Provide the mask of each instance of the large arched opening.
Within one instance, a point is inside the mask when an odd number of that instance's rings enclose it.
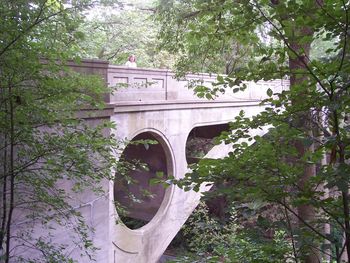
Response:
[[[114,185],[114,198],[116,205],[120,212],[119,217],[126,226],[131,229],[137,229],[147,224],[156,215],[164,200],[167,190],[162,184],[156,183],[157,180],[166,180],[173,170],[173,166],[170,149],[163,138],[158,133],[146,131],[139,134],[132,139],[123,152],[120,158],[122,168],[116,173],[116,177]]]

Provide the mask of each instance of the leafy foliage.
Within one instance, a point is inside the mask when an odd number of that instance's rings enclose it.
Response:
[[[0,13],[2,14],[0,50],[0,160],[1,165],[0,176],[1,185],[0,214],[0,238],[1,248],[0,261],[9,262],[40,262],[44,260],[52,262],[72,262],[65,244],[50,243],[55,232],[61,227],[68,229],[71,240],[81,252],[91,260],[96,249],[92,244],[90,234],[92,230],[88,227],[78,211],[73,208],[76,204],[75,193],[89,189],[97,195],[103,194],[99,186],[102,181],[110,178],[110,170],[116,163],[111,151],[118,148],[118,143],[112,136],[108,136],[106,132],[115,126],[109,123],[94,124],[76,114],[83,108],[97,110],[103,108],[102,95],[107,92],[105,85],[100,77],[81,75],[70,71],[67,65],[67,58],[74,58],[81,36],[78,26],[82,21],[82,11],[91,6],[91,1],[77,1],[73,3],[57,0],[38,0],[28,1],[16,0],[0,2]]]
[[[221,141],[232,145],[232,151],[229,156],[221,160],[203,160],[197,165],[192,166],[193,172],[175,183],[187,190],[191,189],[198,190],[201,183],[210,182],[225,186],[218,191],[224,193],[234,201],[246,203],[269,203],[277,207],[282,219],[277,216],[272,220],[267,220],[277,233],[286,233],[284,239],[291,240],[293,247],[293,262],[319,262],[321,257],[338,262],[345,258],[343,251],[350,255],[349,186],[349,117],[350,112],[349,75],[350,70],[349,55],[349,1],[272,1],[265,0],[243,1],[212,1],[208,2],[194,0],[189,2],[177,1],[159,1],[159,18],[164,24],[160,35],[163,40],[163,46],[171,51],[181,50],[183,55],[201,63],[201,58],[210,58],[208,39],[212,41],[230,38],[250,48],[250,52],[241,68],[218,80],[233,88],[238,85],[228,85],[234,81],[250,81],[282,79],[287,77],[290,81],[290,90],[279,92],[268,89],[267,98],[261,105],[265,108],[261,113],[251,118],[247,118],[242,111],[231,124],[232,132],[222,134]],[[250,130],[266,127],[270,127],[268,134],[262,137],[252,136]],[[217,89],[199,90],[200,95],[214,97],[223,90]],[[179,63],[178,68],[180,74],[189,68]],[[324,54],[317,54],[320,48],[324,50]],[[341,235],[345,236],[342,242],[338,242]],[[324,231],[325,224],[331,231]],[[262,213],[261,218],[269,219]]]
[[[84,40],[80,43],[82,47],[80,51],[82,56],[107,60],[117,65],[124,65],[130,55],[135,53],[137,60],[138,67],[168,68],[172,66],[173,62],[173,56],[170,56],[168,52],[164,51],[159,51],[157,47],[159,40],[156,35],[158,30],[159,25],[152,18],[154,11],[153,4],[149,1],[122,1],[122,6],[112,10],[108,7],[101,6],[90,11],[81,28],[82,31],[86,33]]]
[[[252,231],[250,233],[239,225],[237,214],[232,208],[229,220],[225,223],[219,221],[211,216],[207,206],[202,202],[195,210],[182,229],[184,241],[190,252],[183,256],[177,258],[174,262],[240,262],[284,262],[288,261],[288,257],[291,253],[291,245],[289,241],[285,239],[284,232],[276,233],[273,239],[261,238]]]
[[[161,48],[178,55],[175,66],[179,75],[183,75],[189,72],[210,72],[231,74],[236,71],[238,71],[247,63],[253,48],[252,41],[248,43],[247,39],[253,40],[255,37],[253,25],[247,30],[252,29],[252,33],[247,33],[245,40],[232,28],[235,26],[239,27],[242,23],[236,18],[236,14],[241,13],[240,7],[232,8],[235,4],[228,1],[224,1],[218,4],[205,1],[166,1],[159,1],[157,17],[161,23],[160,36],[163,40],[160,46]],[[230,12],[225,12],[225,10],[230,10]]]

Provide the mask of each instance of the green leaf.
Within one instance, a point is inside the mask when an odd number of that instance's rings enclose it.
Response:
[[[267,92],[267,94],[270,98],[273,94],[273,91],[269,88],[268,88],[266,94]]]
[[[240,91],[240,88],[236,88],[232,89],[233,93],[236,93]]]

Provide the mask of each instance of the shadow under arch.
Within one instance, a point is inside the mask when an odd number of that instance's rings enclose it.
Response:
[[[116,173],[114,185],[114,199],[117,206],[122,207],[122,212],[119,216],[123,223],[130,229],[137,229],[144,226],[153,219],[164,202],[170,198],[165,198],[170,189],[166,189],[162,184],[153,184],[152,179],[167,179],[173,172],[174,165],[170,147],[162,136],[156,132],[147,130],[140,133],[133,138],[126,147],[120,156],[120,160],[123,164],[121,169]]]
[[[199,126],[194,127],[190,132],[187,138],[186,143],[186,160],[188,164],[196,163],[208,153],[214,146],[214,138],[219,136],[222,132],[230,130],[229,123],[222,123],[220,124],[215,124]]]

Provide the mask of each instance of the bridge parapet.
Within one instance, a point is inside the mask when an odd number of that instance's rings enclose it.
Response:
[[[212,83],[216,81],[217,76],[204,73],[194,75],[194,74],[187,75],[185,80],[178,80],[174,78],[175,74],[169,70],[160,69],[130,68],[119,66],[109,65],[107,77],[109,86],[116,88],[114,93],[110,95],[109,103],[141,103],[167,101],[209,101],[204,98],[198,98],[188,86],[191,81],[202,81],[201,85],[211,88]],[[223,94],[218,97],[215,101],[235,101],[239,102],[248,101],[260,101],[266,97],[266,92],[269,88],[274,92],[279,92],[289,88],[289,80],[275,80],[271,81],[246,82],[247,88],[244,92],[234,93],[229,89]]]

